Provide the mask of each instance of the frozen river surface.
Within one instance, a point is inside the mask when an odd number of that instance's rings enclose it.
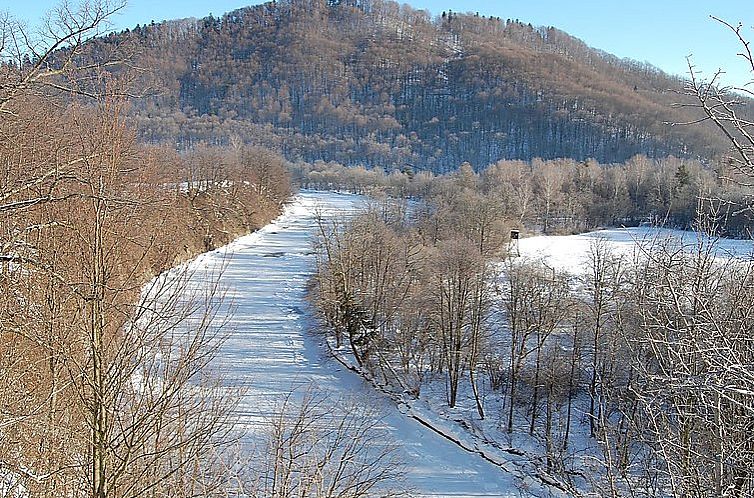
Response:
[[[363,197],[333,193],[305,192],[296,197],[277,220],[257,232],[241,238],[224,248],[201,256],[194,264],[197,277],[206,269],[214,273],[223,268],[221,286],[228,290],[228,301],[233,313],[228,329],[229,336],[220,353],[221,368],[232,381],[246,390],[239,407],[242,423],[252,431],[288,392],[309,385],[337,396],[354,396],[357,402],[376,410],[384,429],[391,433],[408,465],[407,483],[419,497],[496,497],[521,496],[511,475],[475,455],[464,450],[399,412],[393,402],[367,384],[357,375],[341,368],[339,364],[326,358],[323,348],[308,330],[310,321],[306,313],[305,288],[314,268],[315,258],[312,252],[312,240],[317,231],[316,212],[329,219],[356,211]]]

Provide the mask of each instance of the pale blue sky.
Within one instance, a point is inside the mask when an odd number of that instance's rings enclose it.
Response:
[[[686,55],[693,55],[696,66],[708,76],[719,68],[727,69],[728,82],[740,85],[750,80],[753,76],[735,54],[739,51],[734,35],[708,17],[714,15],[733,23],[743,22],[747,36],[754,41],[754,3],[750,0],[723,0],[716,2],[697,0],[634,0],[630,1],[592,0],[408,0],[409,5],[438,14],[445,10],[460,12],[471,12],[520,20],[535,25],[554,26],[582,39],[588,44],[619,56],[648,62],[670,73],[683,75],[687,74]],[[188,17],[203,17],[211,13],[216,16],[237,8],[261,2],[249,0],[129,0],[126,8],[113,19],[114,29],[122,29],[152,21]],[[57,3],[53,0],[0,0],[0,11],[8,11],[16,17],[32,23]]]

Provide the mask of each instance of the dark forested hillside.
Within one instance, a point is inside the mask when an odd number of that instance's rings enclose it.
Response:
[[[188,146],[197,142],[248,142],[278,149],[291,159],[338,161],[344,164],[448,171],[466,160],[478,168],[501,159],[519,159],[568,157],[580,160],[592,157],[602,162],[622,161],[636,154],[711,157],[724,151],[723,144],[703,127],[671,126],[666,123],[694,120],[693,109],[671,107],[685,98],[680,92],[684,83],[645,64],[619,59],[599,51],[555,28],[539,28],[513,20],[447,12],[433,20],[428,13],[383,0],[283,0],[199,20],[166,21],[93,41],[98,51],[126,42],[137,48],[136,65],[147,69],[137,84],[154,90],[153,95],[136,103],[133,110],[143,140]]]

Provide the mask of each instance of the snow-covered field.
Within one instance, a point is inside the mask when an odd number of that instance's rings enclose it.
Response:
[[[407,483],[417,496],[436,497],[496,497],[521,496],[514,476],[451,442],[403,414],[389,398],[377,392],[359,376],[326,357],[323,347],[308,331],[310,324],[306,316],[305,287],[314,265],[311,242],[316,230],[315,213],[318,209],[327,219],[355,211],[363,201],[362,197],[333,193],[306,192],[297,196],[277,220],[255,233],[237,240],[226,247],[201,256],[191,265],[197,270],[195,278],[224,269],[221,284],[227,288],[233,315],[228,328],[229,336],[220,353],[221,368],[233,383],[246,389],[240,404],[239,414],[252,439],[260,423],[286,394],[294,389],[309,385],[337,396],[354,396],[357,402],[376,410],[382,426],[392,435],[408,465]]]
[[[713,242],[715,255],[722,259],[751,257],[754,249],[754,243],[750,240],[714,239],[693,232],[646,227],[608,229],[568,236],[538,236],[521,239],[519,245],[521,256],[532,259],[540,259],[553,268],[574,273],[580,273],[586,270],[591,245],[599,240],[604,241],[613,252],[631,261],[654,242],[661,243],[668,243],[687,252],[693,251],[700,244],[707,246]]]

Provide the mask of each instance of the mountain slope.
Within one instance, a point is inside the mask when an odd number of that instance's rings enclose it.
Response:
[[[447,171],[467,160],[479,168],[497,160],[567,157],[581,160],[592,157],[604,162],[622,161],[635,154],[711,157],[724,151],[724,146],[708,128],[666,125],[696,119],[693,110],[671,106],[688,98],[681,94],[683,82],[648,65],[620,59],[594,49],[554,27],[538,28],[512,20],[453,14],[433,19],[425,12],[383,0],[286,0],[238,10],[217,18],[163,22],[97,40],[99,48],[128,41],[139,48],[137,65],[153,70],[137,82],[160,91],[136,104],[133,112],[145,141],[171,141],[185,146],[200,140],[224,143],[235,138],[277,148],[292,159],[333,160],[348,164]]]

